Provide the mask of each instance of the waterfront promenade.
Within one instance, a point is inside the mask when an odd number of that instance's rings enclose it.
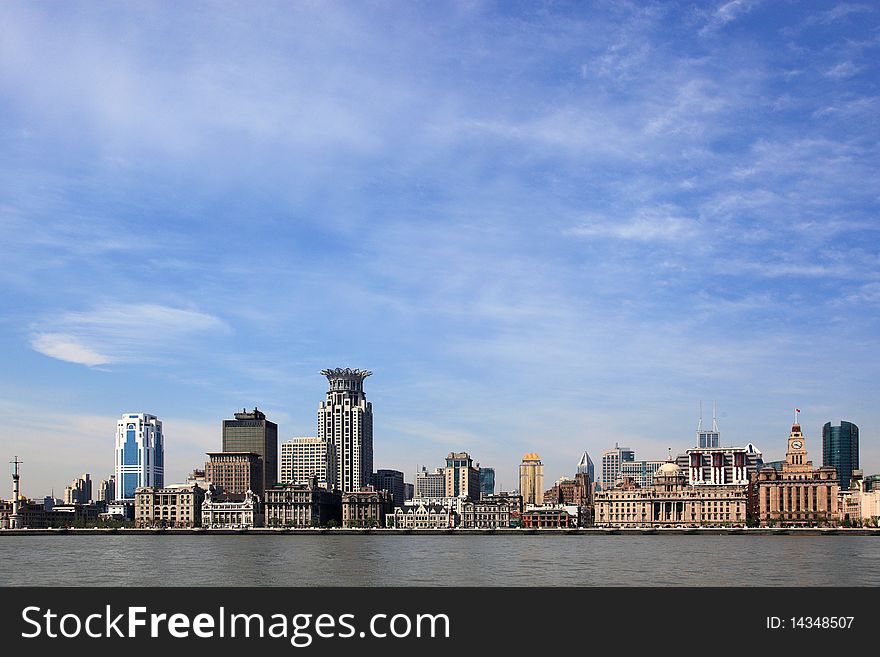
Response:
[[[575,535],[587,536],[606,535],[684,535],[707,536],[729,535],[746,536],[880,536],[880,528],[806,527],[767,528],[717,527],[684,528],[590,528],[503,528],[491,529],[455,528],[433,529],[363,528],[258,528],[242,529],[220,528],[213,529],[201,528],[71,528],[36,529],[0,529],[0,536],[45,536],[49,535],[110,536],[140,536],[163,535],[167,536],[222,535],[276,536],[285,535],[315,536],[319,535],[436,536],[483,536],[496,535],[508,537],[541,535],[546,536]]]

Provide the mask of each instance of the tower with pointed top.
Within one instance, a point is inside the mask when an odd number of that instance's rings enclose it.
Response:
[[[349,368],[322,369],[321,374],[327,377],[329,385],[325,400],[319,404],[317,437],[334,446],[336,458],[336,471],[335,484],[343,493],[360,491],[363,486],[371,485],[373,470],[373,423],[372,404],[366,400],[363,387],[364,379],[373,373],[369,371]]]
[[[595,482],[594,471],[594,465],[587,452],[584,451],[580,460],[577,465],[576,474],[588,474],[590,482]]]

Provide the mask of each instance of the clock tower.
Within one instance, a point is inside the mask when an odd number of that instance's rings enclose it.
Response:
[[[839,482],[836,468],[823,466],[814,471],[812,462],[808,461],[804,438],[798,418],[799,410],[797,410],[788,440],[788,450],[781,470],[771,467],[762,468],[757,474],[758,501],[756,509],[761,526],[790,525],[833,525],[838,521],[839,499]]]
[[[798,408],[795,413],[795,420],[792,426],[790,435],[788,439],[788,447],[785,470],[790,472],[807,471],[812,471],[812,462],[807,460],[807,453],[804,438],[798,418],[799,410]]]

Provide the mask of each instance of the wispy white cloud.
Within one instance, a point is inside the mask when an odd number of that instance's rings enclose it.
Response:
[[[876,335],[876,113],[873,14],[855,5],[780,38],[773,25],[802,24],[809,9],[793,6],[790,14],[739,0],[694,7],[692,3],[545,5],[536,10],[489,4],[393,6],[262,4],[167,15],[144,5],[73,12],[63,20],[35,5],[1,5],[0,82],[4,89],[0,157],[2,285],[16,300],[0,323],[17,337],[8,346],[22,380],[42,391],[43,382],[29,376],[35,354],[113,371],[106,376],[46,362],[81,407],[153,398],[161,415],[183,417],[194,408],[259,404],[308,434],[324,385],[316,371],[330,362],[375,369],[368,394],[376,404],[377,454],[433,463],[451,449],[465,449],[501,468],[534,447],[568,473],[581,447],[599,451],[620,435],[646,449],[690,439],[662,430],[709,388],[737,398],[742,436],[764,431],[767,409],[785,396],[820,387],[814,373],[850,357],[876,376],[865,345]],[[845,344],[834,347],[822,322],[862,303]],[[842,375],[814,397],[866,399]],[[145,383],[121,365],[162,360]],[[117,299],[136,299],[132,323],[111,313]],[[796,343],[816,345],[791,376]],[[843,61],[859,69],[847,78],[824,75]],[[130,394],[107,395],[100,382]]]
[[[164,360],[172,354],[184,351],[197,339],[207,334],[226,333],[230,329],[221,319],[202,312],[153,304],[127,304],[122,302],[117,305],[84,312],[69,312],[36,325],[29,336],[32,349],[56,359],[91,366],[121,363],[150,362]]]
[[[701,35],[717,30],[747,14],[759,4],[759,0],[730,0],[721,4],[711,13],[707,22],[700,30]]]
[[[825,71],[825,75],[832,78],[838,78],[838,79],[851,77],[857,74],[860,69],[850,61],[844,61],[833,66]]]
[[[854,15],[876,13],[878,10],[877,6],[863,3],[856,3],[840,2],[830,9],[812,14],[806,17],[802,23],[802,27],[818,25],[826,25],[848,19]]]
[[[681,216],[680,211],[673,207],[643,208],[631,218],[620,220],[596,217],[564,231],[565,235],[581,237],[602,237],[643,242],[683,240],[693,238],[700,232],[698,221]]]
[[[98,353],[82,343],[78,337],[69,334],[53,333],[35,333],[31,339],[31,345],[33,349],[50,357],[69,362],[91,366],[107,364],[113,362],[113,357]]]

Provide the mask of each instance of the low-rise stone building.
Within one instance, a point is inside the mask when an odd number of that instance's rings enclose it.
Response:
[[[36,529],[74,527],[95,524],[98,519],[100,510],[96,504],[62,504],[54,505],[49,509],[45,503],[22,500],[16,524],[17,528],[27,528]],[[0,528],[9,528],[11,524],[12,506],[11,502],[0,502]]]
[[[264,516],[262,512],[259,497],[251,491],[247,491],[244,495],[232,494],[215,494],[209,490],[205,495],[202,505],[202,526],[209,528],[243,528],[262,527],[264,523]]]
[[[566,508],[546,507],[532,507],[526,509],[522,514],[522,528],[572,528],[577,527],[577,515],[569,512]]]
[[[422,503],[395,508],[394,513],[386,516],[386,526],[409,529],[433,529],[454,527],[456,523],[456,515],[452,507],[439,504]]]
[[[337,491],[329,491],[317,486],[317,481],[313,478],[309,484],[297,484],[293,483],[277,484],[266,489],[264,506],[265,520],[267,526],[300,528],[305,527],[325,526],[330,522],[341,523],[342,517],[341,492]]]
[[[594,525],[600,527],[618,527],[623,528],[681,526],[690,527],[709,526],[745,526],[747,520],[748,502],[748,485],[688,486],[686,473],[675,462],[667,461],[655,472],[653,486],[640,488],[630,480],[620,481],[615,488],[596,492],[594,496]]]
[[[386,515],[393,511],[393,497],[391,492],[385,489],[378,490],[373,486],[368,486],[358,491],[354,491],[343,494],[342,499],[342,521],[344,527],[368,527],[373,526],[384,527],[386,523]]]
[[[513,515],[519,513],[519,503],[521,503],[521,496],[516,499],[496,496],[488,496],[480,500],[468,500],[463,503],[460,526],[464,528],[506,528],[512,526]]]
[[[197,485],[180,484],[164,487],[140,487],[135,490],[134,517],[136,527],[193,528],[201,525],[201,509],[205,491]]]

